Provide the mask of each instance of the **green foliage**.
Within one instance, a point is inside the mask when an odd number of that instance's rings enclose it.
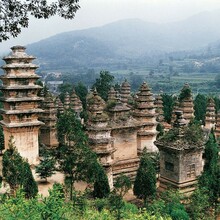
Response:
[[[22,187],[24,191],[27,198],[35,197],[38,191],[37,186],[37,185],[34,179],[29,165],[20,155],[17,150],[14,146],[13,137],[11,137],[9,141],[9,149],[6,150],[3,156],[3,163],[2,161],[3,167],[3,171],[2,169],[4,179],[9,185],[12,193],[15,194],[16,190],[20,187]]]
[[[83,131],[82,125],[81,124],[79,120],[78,120],[74,111],[70,109],[67,109],[58,119],[57,124],[58,140],[60,144],[66,144],[69,146],[71,145],[71,141],[73,144],[75,141],[76,145],[78,143],[76,142],[85,143],[87,142],[87,139]]]
[[[141,199],[144,199],[145,203],[147,198],[152,198],[155,196],[156,192],[156,172],[153,160],[147,152],[146,148],[145,147],[142,153],[139,167],[137,172],[136,179],[135,179],[133,191],[136,196]]]
[[[209,198],[209,202],[212,207],[213,205],[214,210],[217,211],[217,206],[219,205],[220,189],[220,171],[219,156],[219,152],[218,145],[216,142],[215,137],[213,131],[211,131],[208,142],[206,143],[205,148],[205,152],[204,157],[205,155],[205,161],[204,170],[200,178],[199,179],[199,187],[201,188],[205,188],[208,192],[207,194]]]
[[[186,211],[184,206],[181,202],[182,197],[178,191],[170,190],[168,190],[160,194],[160,199],[158,199],[154,200],[151,204],[147,204],[147,209],[153,214],[157,216],[160,216],[165,217],[169,216],[173,219],[178,220],[189,220],[189,217]]]
[[[70,109],[63,113],[58,120],[57,124],[58,138],[60,145],[57,149],[56,158],[58,162],[58,166],[59,170],[65,174],[65,179],[68,186],[70,190],[70,199],[72,199],[72,195],[73,185],[75,181],[80,180],[90,182],[94,182],[96,176],[98,164],[97,166],[97,158],[96,154],[92,151],[88,145],[88,139],[84,131],[80,122],[76,117],[75,113]]]
[[[185,137],[188,142],[194,144],[199,143],[197,142],[202,143],[204,140],[204,135],[203,131],[201,127],[201,124],[197,121],[192,121],[194,122],[190,122],[185,132]]]
[[[164,118],[166,122],[170,123],[172,118],[172,113],[173,109],[174,101],[172,96],[167,94],[162,94],[163,107],[164,117]]]
[[[4,151],[5,146],[4,148],[4,135],[2,126],[0,126],[0,155],[3,149]]]
[[[120,220],[122,217],[122,208],[124,207],[125,203],[123,200],[123,198],[119,195],[113,192],[114,193],[110,194],[109,198],[109,202],[110,208],[109,206],[111,213],[115,216],[117,220]]]
[[[156,129],[159,133],[157,134],[157,138],[158,138],[164,135],[164,126],[160,123],[158,123]]]
[[[83,109],[86,109],[86,97],[88,93],[88,90],[85,85],[81,82],[78,83],[78,84],[74,86],[76,94],[80,99],[82,101]]]
[[[163,141],[167,142],[174,141],[177,139],[178,132],[179,133],[177,128],[173,128],[171,129],[158,139]]]
[[[125,205],[125,203],[123,199],[123,197],[128,191],[131,187],[131,183],[130,179],[126,176],[125,175],[121,175],[116,178],[116,180],[114,186],[115,187],[113,192],[110,194],[109,199],[110,210],[116,218],[118,220],[119,220],[122,218],[122,214],[123,210],[122,209]]]
[[[113,220],[117,217],[116,212],[111,209],[110,211],[104,207],[99,211],[95,209],[88,202],[84,203],[84,210],[80,211],[82,204],[80,209],[79,207],[81,196],[77,197],[78,202],[66,202],[63,195],[62,190],[63,192],[62,185],[56,184],[50,192],[48,197],[44,198],[43,197],[37,198],[25,199],[24,193],[21,191],[17,191],[16,197],[11,197],[3,196],[6,198],[1,198],[0,207],[0,219],[5,220],[22,220],[26,219],[41,220],[77,220],[81,219],[86,220],[95,220],[99,219],[108,220]],[[124,202],[120,215],[122,219],[131,220],[172,220],[168,217],[155,216],[144,210],[139,211],[134,205],[130,204]],[[104,200],[103,203],[107,203]]]
[[[110,189],[107,176],[106,175],[104,168],[99,164],[97,164],[98,166],[96,170],[94,186],[93,196],[96,198],[104,198],[108,197],[109,193],[110,193]]]
[[[59,84],[58,89],[60,93],[59,97],[62,102],[64,102],[64,100],[66,92],[69,92],[67,93],[71,94],[73,90],[73,84],[68,83],[64,83],[60,85]]]
[[[220,109],[220,99],[217,97],[212,98],[214,99],[215,105],[215,113],[217,114]]]
[[[32,172],[28,163],[29,162],[24,161],[23,163],[22,172],[22,182],[21,184],[25,193],[25,195],[27,198],[31,198],[36,196],[38,192],[38,187],[36,181],[34,179]]]
[[[130,179],[126,176],[121,174],[121,175],[116,178],[114,186],[115,188],[115,190],[118,195],[122,197],[126,194],[131,187],[132,184],[131,183]]]
[[[179,100],[180,102],[183,101],[183,100],[191,97],[192,92],[190,88],[190,87],[185,85],[182,89],[179,96]]]
[[[204,124],[205,120],[206,108],[207,104],[207,100],[205,96],[206,95],[198,94],[195,99],[194,102],[194,110],[195,120],[200,121]]]
[[[80,7],[77,0],[68,0],[56,1],[58,0],[52,2],[48,1],[37,1],[33,0],[27,1],[21,1],[17,0],[11,1],[5,1],[1,0],[0,3],[2,12],[5,16],[1,16],[0,23],[0,42],[7,40],[11,37],[17,37],[21,32],[21,28],[27,28],[29,23],[29,16],[31,15],[38,19],[47,19],[56,14],[66,19],[73,19],[76,12]]]
[[[35,171],[39,176],[41,179],[45,179],[46,183],[47,182],[47,178],[52,176],[55,172],[56,168],[55,167],[56,162],[54,158],[50,155],[49,151],[47,150],[48,151],[44,151],[41,158],[40,159],[40,163],[36,166]]]
[[[97,91],[102,98],[103,100],[107,101],[108,95],[108,93],[110,89],[113,85],[114,76],[111,75],[109,71],[104,71],[104,70],[100,72],[100,76],[93,85],[92,88],[96,88]]]
[[[193,193],[191,197],[191,201],[188,208],[190,216],[192,220],[198,220],[196,219],[204,220],[208,219],[209,214],[210,210],[209,209],[210,207],[208,195],[208,191],[204,188],[197,188]]]

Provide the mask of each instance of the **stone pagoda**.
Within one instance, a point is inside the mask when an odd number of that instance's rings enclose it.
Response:
[[[114,88],[115,87],[111,87],[108,93],[108,102],[116,102],[117,98],[116,97],[116,92]]]
[[[64,98],[64,109],[69,109],[70,105],[70,96],[68,92],[66,92]]]
[[[155,98],[155,102],[154,102],[156,109],[157,119],[156,117],[157,122],[161,122],[160,123],[164,122],[164,118],[163,103],[162,97],[159,93]]]
[[[194,120],[194,107],[192,95],[191,89],[188,83],[185,83],[185,84],[180,93],[179,99],[180,105],[180,110],[183,111],[183,116],[185,120],[189,123],[193,118]]]
[[[55,101],[55,106],[57,109],[57,113],[59,114],[63,114],[64,112],[64,106],[62,102],[58,96]]]
[[[5,141],[5,147],[7,150],[9,140],[12,135],[15,145],[22,157],[27,158],[30,164],[34,164],[38,158],[39,152],[38,134],[40,127],[43,123],[38,120],[38,115],[44,111],[39,107],[39,102],[41,102],[43,98],[37,95],[42,86],[36,85],[36,80],[40,77],[34,72],[37,68],[36,64],[32,64],[32,62],[35,58],[25,53],[25,47],[21,46],[15,46],[10,49],[12,49],[12,53],[2,59],[7,63],[1,67],[4,71],[4,75],[0,77],[3,83],[1,90],[3,93],[3,97],[0,98],[3,103],[3,109],[1,109],[1,114],[3,115],[3,119],[0,124],[3,126]]]
[[[215,109],[215,103],[213,99],[211,98],[209,98],[208,100],[207,109],[206,107],[205,123],[205,128],[209,130],[210,130],[215,127],[216,118]]]
[[[113,106],[107,110],[110,116],[109,126],[111,127],[111,135],[114,139],[113,145],[116,150],[113,155],[114,160],[113,169],[113,175],[115,179],[121,174],[128,176],[132,180],[134,180],[139,163],[139,159],[137,151],[137,132],[139,128],[139,124],[137,120],[133,118],[131,114],[131,110],[126,103],[122,103],[118,95],[117,100],[114,106]]]
[[[57,119],[57,110],[52,96],[48,91],[45,96],[44,100],[42,103],[42,107],[44,111],[39,118],[41,121],[45,123],[40,129],[40,142],[47,146],[49,148],[53,148],[58,146],[57,133],[56,125]]]
[[[111,136],[111,129],[108,125],[108,119],[109,121],[108,115],[104,112],[105,104],[104,100],[98,95],[96,90],[95,90],[88,96],[87,100],[88,118],[87,126],[86,126],[88,134],[89,139],[89,143],[92,149],[95,151],[99,158],[101,163],[105,169],[109,182],[110,188],[113,188],[113,175],[112,171],[113,157],[112,155],[115,150],[113,146],[113,139]]]
[[[153,96],[150,89],[146,83],[144,82],[141,86],[139,90],[139,92],[137,96],[136,101],[137,106],[133,114],[134,116],[141,124],[142,125],[138,132],[137,143],[138,153],[142,154],[141,153],[146,146],[148,152],[157,152],[158,150],[154,143],[156,139],[157,133],[156,128],[157,124],[156,119],[156,115],[154,101]]]
[[[173,128],[168,131],[165,135],[158,139],[155,143],[158,148],[160,152],[160,166],[159,191],[165,190],[171,187],[177,189],[179,189],[181,193],[190,194],[194,191],[197,183],[198,176],[200,176],[203,169],[203,161],[202,156],[204,148],[204,142],[203,138],[204,136],[201,127],[191,127],[187,125],[187,121],[182,117],[182,111],[176,111],[177,118],[174,123]],[[197,138],[192,138],[194,134],[193,133],[195,130],[197,137],[198,133],[195,129],[200,129],[201,137]]]
[[[130,85],[126,79],[122,84],[121,87],[121,92],[120,90],[121,98],[121,102],[125,104],[128,104],[128,100],[129,100],[131,96],[130,93],[130,89],[131,91]]]
[[[70,96],[70,108],[75,111],[78,118],[80,118],[80,114],[83,110],[82,103],[78,96],[77,96],[75,91],[73,88],[72,94]]]

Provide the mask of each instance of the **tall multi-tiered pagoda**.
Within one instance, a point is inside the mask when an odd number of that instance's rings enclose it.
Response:
[[[134,116],[142,125],[138,132],[138,136],[137,143],[138,152],[141,153],[144,148],[146,147],[149,153],[150,152],[154,152],[158,151],[157,147],[153,144],[156,139],[157,132],[156,129],[157,122],[156,121],[156,115],[154,101],[153,96],[148,85],[144,82],[141,86],[139,90],[138,96],[136,99],[137,106],[135,110],[134,111]]]
[[[4,75],[0,77],[3,83],[1,90],[3,93],[3,97],[0,99],[3,103],[3,108],[1,109],[1,113],[3,116],[3,120],[0,122],[3,127],[5,139],[5,147],[7,150],[9,140],[12,135],[16,147],[21,155],[22,156],[28,159],[29,163],[35,163],[38,157],[39,148],[38,145],[38,134],[40,126],[44,124],[38,120],[38,115],[44,111],[39,108],[39,103],[43,98],[37,96],[38,92],[42,87],[36,84],[36,80],[40,77],[34,72],[37,68],[36,64],[32,64],[32,62],[35,58],[26,54],[25,51],[26,48],[22,46],[15,46],[11,48],[12,50],[11,54],[2,59],[7,63],[1,67],[4,71]]]

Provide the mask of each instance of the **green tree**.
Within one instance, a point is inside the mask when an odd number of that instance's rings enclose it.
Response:
[[[36,182],[35,181],[29,165],[27,161],[24,160],[18,152],[14,145],[13,139],[12,135],[9,140],[9,149],[6,150],[3,156],[3,163],[2,161],[3,167],[3,171],[2,169],[4,179],[9,185],[12,193],[15,195],[16,191],[19,187],[23,188],[26,197],[29,198],[36,196],[38,191]]]
[[[130,180],[129,177],[128,177],[125,175],[121,175],[123,174],[120,175],[116,178],[114,186],[115,188],[116,193],[122,198],[124,197],[124,196],[128,191],[130,189],[132,185]]]
[[[207,104],[207,100],[205,96],[201,94],[198,94],[195,99],[194,102],[194,110],[195,120],[200,121],[204,124],[205,120],[206,108]]]
[[[197,188],[193,193],[191,197],[191,201],[188,208],[190,216],[192,220],[198,220],[196,219],[204,220],[208,219],[208,217],[210,213],[210,205],[208,201],[209,200],[208,195],[208,191],[204,188]]]
[[[7,149],[3,155],[2,163],[3,167],[2,171],[5,181],[9,184],[12,194],[16,195],[15,194],[16,191],[21,184],[22,182],[22,177],[21,173],[22,173],[23,160],[14,145],[13,139],[12,135],[9,140],[9,149]]]
[[[55,174],[55,170],[56,170],[55,166],[56,162],[54,158],[50,155],[48,151],[44,151],[44,152],[41,158],[40,159],[40,163],[36,166],[35,171],[39,176],[40,178],[45,180],[47,183],[47,178],[53,176],[51,175]]]
[[[121,175],[116,178],[116,180],[114,186],[115,187],[112,193],[110,194],[109,199],[109,203],[111,212],[115,215],[116,219],[119,220],[122,218],[122,210],[125,206],[125,201],[124,203],[123,197],[128,191],[131,187],[131,183],[130,179],[126,176],[125,175]]]
[[[109,71],[103,71],[105,70],[101,71],[100,70],[100,74],[99,78],[97,78],[95,83],[93,84],[92,88],[96,88],[97,91],[102,98],[106,101],[107,101],[108,95],[108,93],[111,87],[113,86],[114,76],[111,75]]]
[[[169,123],[171,122],[172,117],[172,113],[173,109],[174,101],[172,96],[165,93],[163,94],[162,95],[163,105],[164,117],[165,121]]]
[[[86,97],[88,93],[88,90],[85,85],[81,82],[79,82],[79,83],[75,85],[75,91],[77,95],[80,99],[82,101],[83,109],[86,109]]]
[[[93,196],[96,198],[105,198],[109,196],[110,191],[109,182],[108,184],[108,179],[105,172],[103,167],[102,166],[98,164],[98,169],[97,167],[96,172],[94,186]]]
[[[65,179],[66,185],[68,185],[70,189],[70,199],[72,199],[74,182],[81,180],[89,182],[94,182],[96,172],[97,164],[97,157],[95,153],[89,148],[88,143],[88,139],[79,120],[77,119],[74,111],[70,109],[63,113],[58,120],[57,124],[58,138],[60,145],[57,150],[56,158],[59,164],[59,170],[65,174]]]
[[[183,88],[181,89],[179,97],[179,101],[182,102],[184,99],[189,98],[191,97],[192,93],[192,91],[188,84],[185,84]]]
[[[73,90],[73,84],[68,83],[64,83],[58,86],[58,90],[60,93],[59,97],[62,102],[64,102],[64,100],[66,92],[69,92],[67,93],[71,94]]]
[[[140,163],[135,180],[133,189],[134,195],[141,199],[144,199],[145,204],[147,199],[148,198],[152,198],[155,196],[156,192],[156,172],[154,164],[154,162],[150,156],[147,152],[146,148],[144,148],[144,149],[141,156]]]
[[[0,154],[2,154],[2,149],[3,151],[5,147],[4,146],[4,135],[2,126],[0,126]]]
[[[168,190],[160,194],[161,201],[160,199],[159,201],[162,205],[160,210],[159,211],[162,216],[172,216],[170,217],[174,220],[189,220],[189,216],[185,209],[185,208],[181,201],[183,199],[183,195],[182,195],[176,190]],[[156,204],[159,202],[157,200],[153,202],[153,206],[155,207],[155,202]],[[149,205],[152,206],[152,204]],[[161,202],[162,200],[162,203]]]
[[[214,209],[216,213],[218,210],[220,193],[220,175],[219,154],[219,150],[217,142],[216,142],[213,130],[212,130],[210,134],[209,139],[205,146],[205,154],[204,152],[205,157],[205,161],[204,170],[200,178],[199,179],[199,187],[201,188],[205,188],[208,192],[209,200],[210,204]]]
[[[62,0],[60,1],[56,0],[52,1],[42,0],[28,0],[23,1],[17,0],[9,0],[11,1],[0,0],[0,38],[0,42],[8,39],[12,36],[13,37],[17,37],[21,32],[21,28],[27,28],[29,23],[29,18],[31,15],[38,19],[46,19],[52,16],[57,15],[66,19],[70,19],[74,18],[76,11],[80,8],[79,3],[78,5],[79,0]]]
[[[23,161],[22,170],[22,174],[21,172],[22,179],[21,186],[22,186],[25,193],[26,198],[31,198],[36,196],[38,192],[38,187],[36,181],[34,179],[32,172],[30,168],[30,166],[27,161]]]

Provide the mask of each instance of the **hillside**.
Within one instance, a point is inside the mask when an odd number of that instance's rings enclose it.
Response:
[[[68,32],[59,34],[33,44],[28,45],[28,52],[37,56],[41,67],[45,69],[69,69],[83,67],[107,67],[122,64],[128,64],[132,62],[143,62],[152,58],[160,54],[176,51],[191,50],[202,48],[211,43],[219,40],[220,38],[220,11],[206,12],[198,14],[183,21],[171,23],[161,24],[150,23],[137,19],[131,19],[119,21],[100,27]]]

